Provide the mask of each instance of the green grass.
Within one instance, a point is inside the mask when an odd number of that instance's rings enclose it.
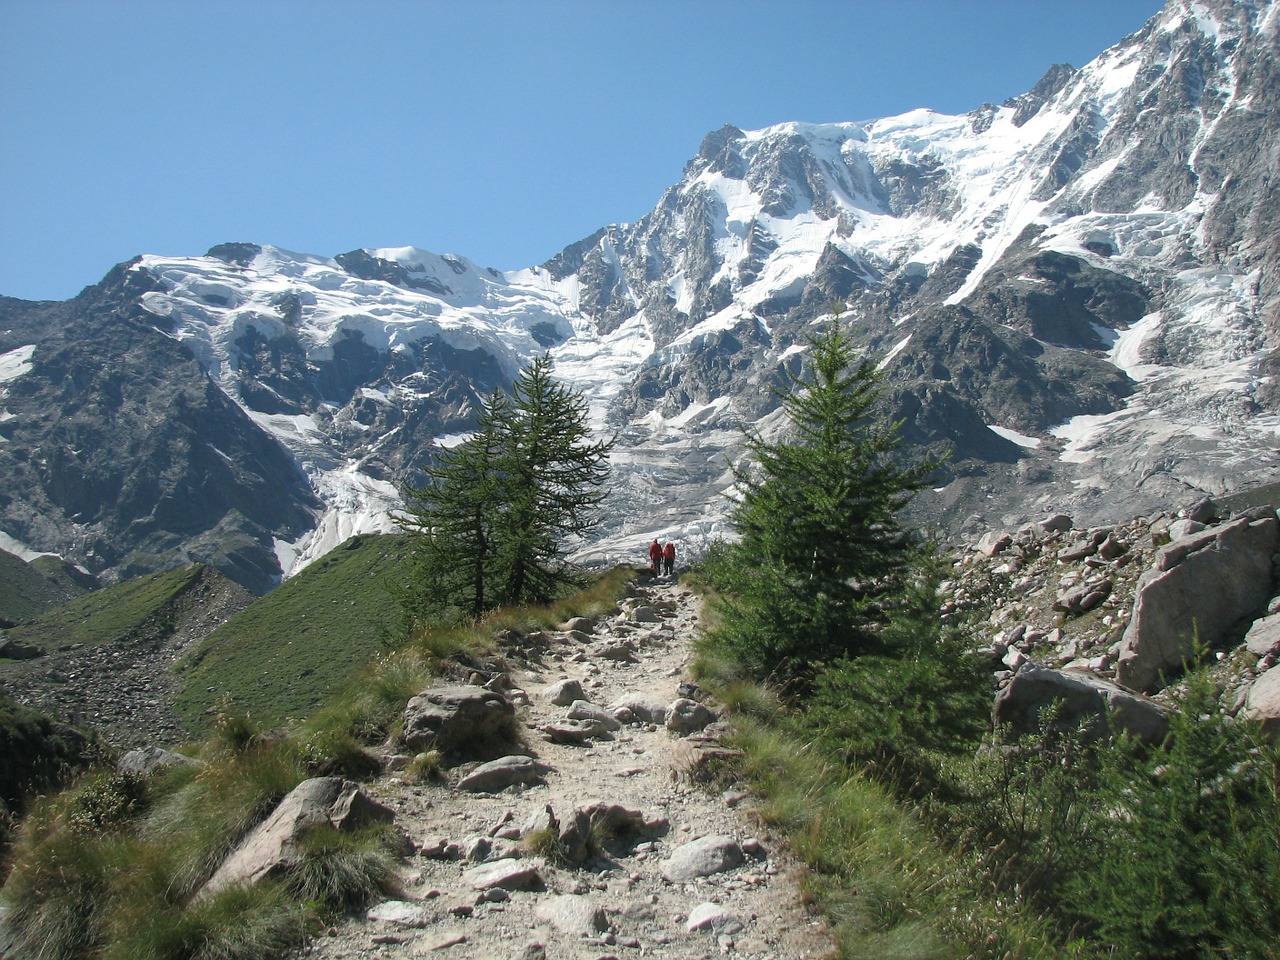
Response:
[[[219,711],[204,742],[193,750],[205,765],[166,768],[143,780],[106,770],[90,774],[71,789],[35,802],[11,853],[12,873],[2,892],[19,955],[37,960],[272,960],[289,954],[322,922],[363,906],[373,898],[396,896],[396,857],[403,853],[396,830],[383,826],[342,834],[317,827],[303,838],[300,862],[274,881],[197,896],[223,860],[303,778],[362,764],[364,756],[354,733],[362,729],[384,737],[408,698],[430,683],[440,657],[455,651],[473,655],[494,651],[494,633],[513,624],[549,625],[575,613],[602,612],[627,587],[623,577],[611,575],[578,597],[535,610],[506,611],[465,631],[420,631],[399,650],[375,657],[323,710],[282,736],[263,736],[260,724],[234,709]],[[428,776],[440,757],[428,753],[415,760],[415,775]]]
[[[64,578],[55,579],[44,572],[50,567],[27,563],[13,554],[0,550],[0,627],[16,625],[36,618],[79,593],[83,592],[83,588]]]
[[[271,725],[306,716],[339,691],[357,669],[388,649],[385,635],[398,616],[398,608],[382,584],[395,573],[408,541],[402,536],[360,536],[348,541],[244,610],[213,632],[178,669],[179,687],[174,706],[193,735],[209,730],[219,704],[225,703],[252,717],[255,723]]]
[[[166,607],[181,595],[199,576],[202,569],[199,564],[124,581],[74,598],[28,623],[9,630],[9,635],[15,640],[50,650],[77,645],[92,646],[112,641],[144,627],[152,633],[163,629]],[[149,622],[159,616],[160,623]]]

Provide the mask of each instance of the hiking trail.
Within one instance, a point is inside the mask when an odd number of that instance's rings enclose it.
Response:
[[[626,722],[607,739],[590,739],[579,745],[549,742],[542,728],[566,717],[566,708],[550,701],[558,680],[578,681],[588,702],[605,709],[622,698],[668,704],[692,692],[684,673],[698,626],[700,600],[687,588],[660,580],[634,587],[615,615],[591,621],[589,637],[569,628],[547,634],[547,646],[529,661],[509,664],[507,696],[517,700],[522,747],[544,771],[540,782],[491,793],[469,793],[455,785],[471,764],[448,772],[447,782],[416,783],[395,772],[363,787],[368,795],[395,811],[397,825],[416,847],[400,876],[403,900],[381,903],[320,933],[298,956],[328,960],[436,956],[453,960],[601,960],[608,957],[695,960],[725,955],[762,960],[797,960],[831,955],[832,941],[824,923],[806,913],[798,886],[798,865],[754,812],[754,799],[745,787],[701,784],[676,769],[688,769],[694,743],[657,723]],[[648,827],[619,836],[578,864],[538,855],[520,842],[550,807],[561,823],[595,802],[639,812]],[[487,864],[505,880],[477,878]],[[716,744],[704,734],[701,743],[714,751]]]

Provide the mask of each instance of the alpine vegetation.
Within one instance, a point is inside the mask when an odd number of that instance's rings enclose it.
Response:
[[[752,428],[745,431],[750,464],[734,467],[738,497],[729,517],[740,539],[726,550],[719,573],[726,588],[718,637],[756,677],[794,678],[818,662],[848,656],[872,646],[878,629],[903,591],[920,545],[902,523],[901,512],[941,461],[927,457],[908,460],[901,452],[900,423],[886,421],[874,415],[880,378],[871,359],[856,358],[854,343],[841,324],[838,310],[827,330],[811,342],[807,376],[791,376],[791,391],[779,393],[792,438],[770,443]]]
[[[409,619],[423,623],[447,613],[474,618],[497,606],[547,602],[574,579],[566,558],[566,545],[587,535],[597,523],[596,509],[604,498],[612,440],[591,441],[587,402],[580,392],[554,379],[549,355],[536,357],[512,385],[510,397],[496,389],[486,401],[472,436],[455,446],[438,448],[435,463],[426,468],[427,483],[406,489],[408,509],[399,522],[415,535],[407,581],[395,590]]]

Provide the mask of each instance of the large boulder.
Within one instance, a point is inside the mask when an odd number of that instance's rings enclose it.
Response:
[[[1085,735],[1092,738],[1103,736],[1113,729],[1126,731],[1147,743],[1160,743],[1168,733],[1168,719],[1164,709],[1152,701],[1093,675],[1081,672],[1054,670],[1030,662],[1021,668],[995,698],[994,721],[1019,735],[1040,730],[1042,712],[1052,704],[1061,704],[1056,724],[1059,729],[1083,726]]]
[[[1154,565],[1139,578],[1133,616],[1125,632],[1116,669],[1117,680],[1125,686],[1144,692],[1159,688],[1162,674],[1175,672],[1193,655],[1196,636],[1202,644],[1213,646],[1225,641],[1234,625],[1262,610],[1273,591],[1273,556],[1280,547],[1280,526],[1273,511],[1267,510],[1175,541],[1158,552]]]
[[[264,878],[277,875],[296,865],[300,858],[300,840],[309,830],[321,828],[350,830],[372,823],[393,821],[394,812],[364,795],[357,785],[340,777],[320,777],[303,781],[286,796],[267,819],[251,832],[222,864],[200,892],[199,897],[206,897],[235,884],[252,884]]]
[[[474,684],[432,688],[411,699],[405,708],[402,740],[406,747],[414,751],[437,749],[447,754],[464,753],[511,741],[514,728],[514,708],[502,695]]]

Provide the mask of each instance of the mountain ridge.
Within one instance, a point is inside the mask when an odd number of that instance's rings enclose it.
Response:
[[[903,420],[906,439],[955,454],[946,474],[917,503],[919,522],[951,532],[1001,526],[1064,508],[1095,524],[1198,495],[1222,495],[1266,479],[1280,467],[1278,219],[1270,177],[1278,173],[1277,4],[1172,1],[1142,29],[1079,69],[1054,64],[1028,93],[954,117],[924,110],[858,123],[787,123],[749,132],[729,124],[707,135],[680,178],[638,222],[606,226],[535,267],[503,273],[411,247],[366,248],[326,258],[250,243],[218,244],[204,258],[139,257],[65,305],[0,302],[0,388],[5,390],[0,464],[23,482],[0,506],[0,532],[28,549],[60,552],[97,573],[205,559],[259,593],[354,533],[390,530],[400,484],[412,479],[433,445],[465,435],[481,395],[504,386],[533,355],[550,351],[559,375],[586,394],[597,426],[618,435],[612,496],[599,540],[574,546],[583,561],[625,558],[656,533],[693,549],[724,533],[722,498],[746,423],[772,430],[776,384],[802,369],[806,337],[840,299],[853,333],[884,369],[886,415]],[[122,494],[129,479],[104,468],[76,473],[78,440],[38,420],[35,397],[67,421],[67,383],[89,377],[93,391],[111,389],[88,374],[89,360],[54,370],[42,326],[55,325],[94,349],[119,338],[130,346],[102,366],[145,354],[160,391],[143,405],[199,411],[178,437],[146,430],[131,444],[162,503],[193,500],[219,490],[218,508],[160,520]],[[62,495],[63,474],[90,476],[106,492],[96,514]],[[35,450],[54,452],[56,468],[31,471]],[[208,437],[194,423],[221,425]]]

